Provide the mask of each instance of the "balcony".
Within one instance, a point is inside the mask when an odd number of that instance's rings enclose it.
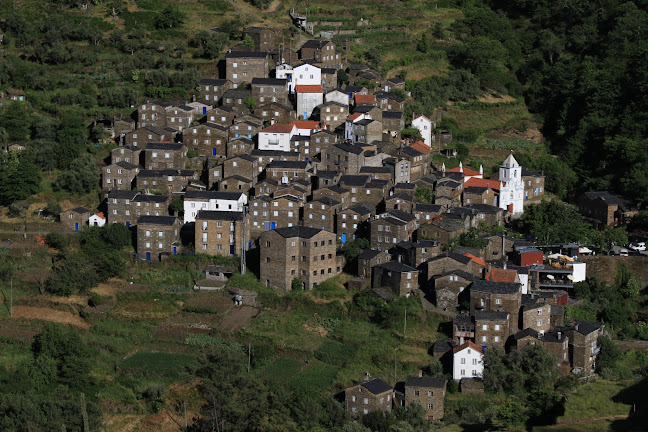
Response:
[[[591,357],[593,357],[597,356],[600,352],[601,349],[600,346],[596,346],[598,347],[593,348],[591,353]]]

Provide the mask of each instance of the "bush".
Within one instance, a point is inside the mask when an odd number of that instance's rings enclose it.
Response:
[[[88,304],[88,305],[92,307],[96,307],[101,305],[103,300],[101,296],[101,295],[98,294],[94,292],[91,292],[89,297]]]
[[[69,242],[67,238],[61,233],[57,231],[52,231],[46,235],[46,241],[47,245],[60,251],[62,251],[68,246]]]

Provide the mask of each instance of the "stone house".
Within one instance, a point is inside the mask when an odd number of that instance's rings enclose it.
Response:
[[[430,259],[438,256],[441,251],[440,245],[437,241],[423,240],[416,242],[402,242],[397,244],[396,252],[398,256],[399,261],[416,268],[420,268],[427,275],[427,265],[421,266]]]
[[[266,195],[273,196],[276,190],[279,188],[280,184],[276,180],[270,179],[264,179],[257,182],[254,187],[254,191],[253,195],[259,197],[257,196],[262,196]]]
[[[124,137],[124,146],[129,147],[136,147],[142,149],[148,142],[169,142],[174,139],[175,135],[171,134],[167,131],[150,126],[139,128],[125,134]]]
[[[521,303],[521,285],[518,283],[511,283],[479,280],[474,282],[470,288],[470,312],[474,315],[475,311],[481,310],[488,311],[497,311],[508,312],[510,315],[510,328],[511,334],[518,332],[518,326]]]
[[[440,378],[423,377],[421,371],[417,377],[408,376],[405,381],[404,387],[405,391],[404,405],[406,407],[413,403],[419,403],[425,411],[427,419],[431,421],[437,421],[442,419],[444,415],[444,404],[446,387],[447,383],[446,379]]]
[[[169,206],[171,202],[171,197],[164,195],[156,195],[139,193],[131,199],[131,212],[135,220],[141,216],[165,216],[169,215]]]
[[[323,149],[331,146],[337,143],[337,135],[329,130],[322,129],[312,132],[310,138],[311,148],[311,152],[312,156],[320,154]]]
[[[282,184],[288,184],[298,180],[303,180],[310,181],[311,174],[310,169],[310,164],[306,161],[287,161],[275,160],[266,165],[265,174],[266,178],[274,180]]]
[[[522,349],[529,345],[541,345],[545,347],[555,359],[557,367],[569,373],[570,368],[569,359],[569,338],[565,332],[559,330],[546,333],[542,335],[531,328],[527,328],[513,335],[511,339],[511,348],[518,349]]]
[[[247,249],[246,241],[249,241],[249,226],[245,225],[243,212],[215,211],[201,211],[197,212],[195,223],[194,243],[196,251],[203,254],[228,256],[239,255],[244,247]],[[243,230],[248,230],[245,234]]]
[[[394,89],[398,89],[405,90],[405,82],[406,81],[401,78],[397,77],[393,77],[386,80],[383,86],[383,88],[384,92],[388,93],[392,90]]]
[[[375,249],[365,249],[357,256],[358,266],[358,275],[363,278],[368,279],[372,277],[372,268],[378,265],[391,261],[392,259],[391,255],[386,251]]]
[[[366,184],[366,188],[363,193],[358,192],[355,196],[351,196],[352,201],[355,197],[357,202],[369,204],[374,207],[378,207],[383,200],[388,196],[392,185],[391,181],[385,180],[373,180]]]
[[[582,373],[588,376],[592,374],[596,367],[596,359],[601,350],[598,344],[598,338],[602,335],[604,326],[600,323],[594,322],[577,321],[569,327],[556,329],[556,331],[563,331],[569,339],[569,350],[573,373]]]
[[[248,27],[243,30],[243,36],[244,38],[249,36],[254,42],[254,51],[269,52],[273,50],[276,46],[276,36],[275,31],[269,28],[265,27],[256,27]]]
[[[254,111],[254,115],[261,118],[264,123],[268,123],[271,125],[275,123],[289,123],[295,119],[295,114],[291,107],[286,104],[282,104],[277,102],[271,102],[258,106]]]
[[[274,198],[264,195],[250,200],[250,208],[249,217],[251,228],[251,235],[252,239],[258,238],[263,232],[279,228],[287,228],[300,225],[301,212],[303,205],[302,201],[292,196],[288,195]]]
[[[167,115],[166,108],[172,105],[170,103],[157,100],[153,101],[147,101],[138,107],[138,128],[151,127],[162,129],[167,126],[167,121],[166,117]]]
[[[470,286],[477,278],[476,276],[463,270],[451,270],[432,277],[434,287],[436,306],[448,310],[452,310],[459,307],[459,297],[464,290]]]
[[[415,195],[416,190],[417,186],[412,183],[408,183],[399,182],[395,183],[392,189],[393,193],[398,193],[408,195],[414,197]]]
[[[205,116],[205,121],[207,122],[216,124],[223,127],[229,128],[232,124],[236,115],[236,111],[229,106],[222,106],[211,109],[207,112]]]
[[[580,213],[587,218],[592,221],[597,228],[620,226],[627,224],[631,218],[637,214],[638,210],[636,206],[628,200],[621,196],[613,194],[607,191],[597,191],[595,192],[587,192],[581,195],[578,199],[578,205]]]
[[[243,174],[242,176],[246,178],[252,177],[251,179],[253,187],[256,184],[257,176],[255,175],[258,171],[258,160],[246,154],[242,154],[229,157],[220,164],[208,169],[208,180],[210,185],[217,183],[227,177]]]
[[[248,111],[248,106],[246,102],[251,94],[250,90],[246,90],[230,89],[224,93],[221,101],[223,106],[231,107],[237,114],[241,114]]]
[[[383,139],[392,141],[396,143],[400,143],[401,136],[401,132],[404,128],[404,117],[402,112],[394,111],[382,111]]]
[[[321,197],[309,202],[304,206],[303,225],[313,228],[319,228],[325,231],[331,232],[335,232],[336,224],[336,216],[338,211],[340,210],[341,202],[333,198],[327,197]]]
[[[324,92],[331,90],[336,89],[338,85],[337,69],[333,67],[329,68],[330,67],[321,67],[321,81]]]
[[[6,95],[6,99],[13,101],[18,101],[22,102],[26,100],[26,96],[25,92],[21,89],[9,88],[5,91]],[[0,40],[1,43],[4,39],[4,35],[1,35]]]
[[[196,151],[201,156],[225,156],[226,152],[226,145],[228,137],[228,129],[215,123],[206,122],[202,124],[185,128],[183,135],[183,143],[188,149]]]
[[[162,169],[173,169],[180,170],[185,169],[187,161],[187,148],[184,144],[176,143],[147,143],[144,152],[145,164],[145,168],[149,170]]]
[[[298,227],[280,228],[264,232],[259,238],[260,252],[260,279],[266,286],[289,291],[293,279],[298,278],[303,282],[304,289],[310,290],[316,285],[342,272],[342,262],[336,257],[336,243],[335,234],[315,228],[296,226]]]
[[[336,46],[331,40],[316,40],[312,39],[304,43],[299,50],[299,56],[300,60],[311,59],[316,62],[321,63],[322,67],[337,69],[340,67],[341,63],[338,52],[336,54]]]
[[[151,261],[162,261],[165,256],[176,255],[180,247],[180,220],[174,216],[142,216],[137,219],[137,253],[140,260]]]
[[[497,205],[497,196],[491,188],[483,187],[472,186],[466,187],[463,191],[463,205],[467,206],[471,204],[477,203],[482,204],[488,204],[493,206]]]
[[[400,97],[393,94],[387,93],[377,94],[376,97],[377,101],[380,108],[384,111],[396,111],[403,112],[405,100]]]
[[[547,303],[541,302],[534,298],[530,298],[526,303],[522,305],[522,322],[521,328],[524,329],[530,328],[542,335],[543,334],[548,333],[551,329],[551,305]],[[523,302],[526,300],[524,297]]]
[[[247,155],[254,149],[255,145],[253,140],[246,138],[242,137],[240,138],[230,139],[226,144],[226,157],[230,158],[231,157],[239,155]],[[259,172],[254,172],[255,176]]]
[[[88,225],[90,214],[89,210],[82,207],[76,207],[69,210],[64,211],[59,215],[59,219],[61,224],[66,230],[73,231],[80,231],[84,226]]]
[[[370,234],[370,226],[369,221],[375,213],[375,208],[363,203],[339,211],[336,220],[336,232],[338,241],[343,244],[358,238],[367,238]]]
[[[133,181],[139,172],[140,170],[140,166],[124,161],[113,163],[102,168],[102,190],[111,190],[115,189],[122,190],[130,190],[132,186]]]
[[[325,97],[325,102],[336,102],[348,106],[350,102],[350,98],[348,93],[346,93],[340,89],[331,89],[326,92]]]
[[[256,137],[263,127],[261,122],[245,121],[238,122],[240,121],[235,120],[235,123],[229,127],[229,139],[234,139],[243,137],[251,140]]]
[[[132,200],[139,194],[136,190],[112,190],[108,193],[107,200],[107,223],[121,223],[129,227],[134,224],[137,219],[131,205]]]
[[[253,78],[251,86],[251,96],[256,102],[258,106],[273,102],[285,105],[289,104],[288,95],[288,86],[287,81],[283,79],[267,78]]]
[[[245,193],[247,195],[249,195],[249,191],[253,186],[253,181],[245,177],[237,175],[233,175],[224,178],[218,183],[217,188],[218,191],[233,191]]]
[[[370,179],[387,180],[393,182],[392,172],[389,167],[381,166],[364,166],[360,168],[359,174],[364,175],[369,175]]]
[[[226,79],[233,83],[233,88],[237,88],[238,84],[245,82],[250,84],[253,78],[264,78],[268,77],[269,71],[269,57],[267,52],[262,52],[230,51],[225,55],[226,71]]]
[[[194,119],[194,109],[190,106],[184,104],[176,106],[174,105],[166,107],[166,126],[175,129],[182,132],[184,128],[190,126]]]
[[[476,310],[474,314],[475,330],[475,342],[482,347],[497,346],[504,348],[507,340],[511,332],[510,314],[508,312],[488,310]]]
[[[438,217],[428,222],[423,223],[419,226],[418,233],[418,237],[426,239],[432,239],[438,241],[439,243],[446,244],[453,238],[457,237],[465,231],[465,226],[459,221],[446,217]]]
[[[410,164],[409,160],[400,158],[391,157],[383,160],[384,166],[389,168],[393,177],[395,184],[410,184],[411,177],[410,176]],[[413,183],[411,187],[414,187]],[[414,193],[412,190],[412,196]]]
[[[200,79],[198,86],[198,97],[197,99],[216,106],[224,93],[226,91],[232,88],[232,82],[225,79]]]
[[[414,214],[417,219],[417,224],[421,225],[436,218],[441,215],[442,211],[442,206],[435,204],[427,204],[416,202],[412,210],[412,214]]]
[[[383,381],[379,379],[374,379],[346,388],[345,391],[345,409],[354,418],[364,415],[377,410],[384,412],[390,412],[392,408],[393,388]]]
[[[401,210],[406,212],[411,213],[414,205],[414,200],[411,196],[402,194],[393,194],[384,199],[385,211],[395,210]]]
[[[538,172],[530,171],[522,167],[522,180],[524,184],[524,197],[525,201],[542,196],[544,195],[545,177],[543,173]]]
[[[346,175],[357,175],[364,164],[364,153],[365,149],[361,146],[344,142],[338,143],[332,146],[326,147],[321,151],[321,161],[318,168],[329,171],[337,171]]]
[[[142,147],[133,146],[127,145],[115,148],[111,150],[111,164],[115,164],[119,162],[125,162],[136,165],[140,164],[140,158]]]
[[[425,155],[419,151],[410,146],[400,148],[399,156],[408,161],[410,168],[410,180],[414,181],[423,177],[427,174],[427,164]]]
[[[398,210],[392,210],[392,211],[376,216],[370,223],[371,236],[370,237],[370,243],[372,248],[389,250],[394,247],[399,243],[405,241],[410,241],[416,228],[416,220],[414,216],[405,212]]]
[[[358,143],[358,142],[368,144],[372,143],[374,141],[380,141],[382,138],[382,131],[383,129],[382,122],[372,119],[365,119],[353,123],[352,141]]]
[[[162,191],[168,194],[181,193],[191,181],[199,179],[199,172],[192,170],[176,169],[170,169],[150,170],[140,170],[135,179],[135,189],[140,190],[146,189],[147,190]]]
[[[418,289],[418,277],[419,271],[414,268],[397,261],[389,261],[385,263],[377,265],[372,268],[372,289],[383,288],[389,288],[395,295],[400,297],[404,296],[408,297],[412,294],[414,290]]]

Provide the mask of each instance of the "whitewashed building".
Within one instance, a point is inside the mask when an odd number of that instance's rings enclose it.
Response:
[[[484,364],[483,360],[484,354],[483,348],[470,341],[467,341],[453,349],[453,379],[459,381],[464,378],[483,378]]]
[[[243,212],[244,207],[247,203],[247,197],[244,193],[230,192],[202,191],[186,191],[184,198],[184,223],[191,223],[195,222],[196,215],[201,210],[216,211],[239,212]]]
[[[279,124],[277,123],[261,130],[258,135],[258,150],[270,150],[288,152],[291,148],[291,138],[298,133],[297,127],[293,124]]]
[[[511,153],[499,169],[500,192],[499,199],[499,207],[503,209],[508,209],[512,215],[520,215],[523,213],[524,195],[524,183],[522,179],[522,168]]]
[[[417,128],[420,132],[424,142],[427,146],[431,146],[433,134],[432,133],[436,127],[436,123],[423,115],[420,115],[413,120],[412,121],[412,127]]]

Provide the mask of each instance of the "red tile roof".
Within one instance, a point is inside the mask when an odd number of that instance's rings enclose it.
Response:
[[[94,214],[98,217],[102,219],[106,219],[106,218],[103,212],[97,212],[99,213]]]
[[[453,354],[455,354],[462,350],[466,348],[471,348],[483,354],[484,353],[482,348],[471,341],[466,341],[466,342],[453,348]]]
[[[415,118],[413,119],[415,120],[422,117],[431,122],[433,121],[431,120],[426,116],[424,115],[420,115]]]
[[[295,88],[298,93],[322,93],[323,91],[322,86],[320,85],[296,85]]]
[[[373,105],[375,101],[375,95],[367,95],[355,94],[355,100],[356,104],[360,104]]]
[[[502,269],[493,267],[490,272],[486,273],[485,280],[493,281],[498,282],[508,282],[512,283],[516,282],[517,272],[516,270]]]
[[[408,147],[410,147],[416,150],[425,155],[430,153],[430,147],[426,145],[425,145],[423,141],[418,141]]]
[[[499,191],[500,187],[500,183],[498,180],[486,179],[481,179],[473,177],[464,183],[464,188],[469,187],[487,187],[494,190]]]
[[[484,267],[486,267],[486,262],[482,259],[469,253],[467,253],[463,255],[471,259],[471,260]]]
[[[463,172],[464,176],[478,176],[481,174],[478,172],[465,167],[463,167]],[[454,167],[456,168],[448,169],[447,172],[460,172],[460,168],[458,167]]]
[[[346,121],[352,121],[356,119],[362,115],[361,113],[354,113],[347,117]]]
[[[275,123],[275,124],[263,129],[261,132],[278,133],[290,133],[292,130],[294,125],[292,124],[281,124]]]
[[[292,124],[296,126],[299,129],[315,129],[319,127],[322,128],[323,123],[318,122],[320,121],[304,120],[302,121],[293,121]]]

